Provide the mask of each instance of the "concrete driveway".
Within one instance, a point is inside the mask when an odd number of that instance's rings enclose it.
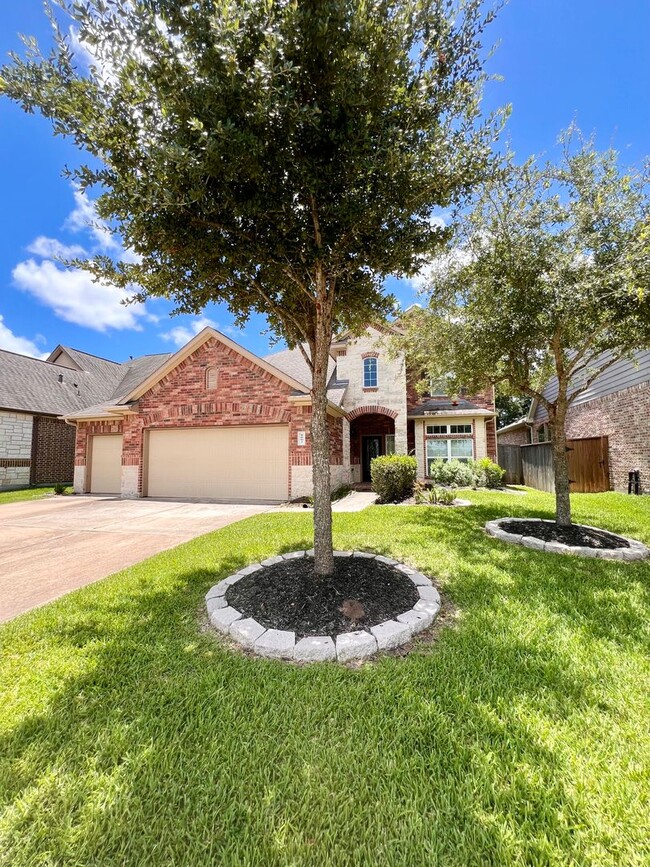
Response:
[[[272,508],[267,505],[201,503],[160,500],[122,500],[111,497],[53,497],[48,499],[0,505],[0,623],[158,553],[195,537]]]

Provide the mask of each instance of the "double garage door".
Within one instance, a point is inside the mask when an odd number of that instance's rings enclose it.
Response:
[[[288,426],[265,425],[263,426],[208,428],[174,428],[149,431],[146,435],[144,478],[145,496],[156,497],[245,500],[285,500],[288,495]],[[99,493],[119,493],[122,438],[117,436],[99,436],[93,438],[91,477],[91,491]],[[99,466],[95,469],[98,454]]]

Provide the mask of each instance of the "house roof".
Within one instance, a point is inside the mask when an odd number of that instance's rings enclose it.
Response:
[[[440,416],[474,416],[493,417],[497,414],[492,411],[481,408],[472,402],[465,399],[461,399],[454,401],[448,398],[436,399],[429,400],[413,408],[408,411],[408,418],[414,418]]]
[[[75,369],[0,349],[0,407],[23,412],[60,415],[77,411],[106,397],[106,382],[102,382],[95,374],[83,369]],[[119,373],[120,364],[110,363]]]
[[[264,356],[264,360],[302,384],[307,394],[311,389],[312,373],[299,348],[283,350]],[[344,396],[347,382],[336,381],[336,364],[330,356],[328,363],[328,384],[327,395],[330,402],[340,406]]]

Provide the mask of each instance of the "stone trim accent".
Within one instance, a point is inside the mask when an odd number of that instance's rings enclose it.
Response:
[[[241,646],[265,657],[306,663],[329,661],[347,662],[365,659],[382,650],[391,649],[409,642],[415,634],[429,627],[437,617],[441,606],[440,595],[429,578],[413,568],[388,557],[360,551],[335,551],[333,556],[374,559],[401,572],[409,578],[416,587],[419,599],[413,607],[392,619],[372,627],[339,634],[333,639],[329,636],[308,636],[296,641],[295,632],[267,628],[228,605],[225,595],[229,587],[245,576],[281,562],[313,555],[313,550],[302,550],[275,556],[243,568],[211,587],[205,596],[206,608],[211,624],[219,631]]]
[[[366,405],[354,409],[346,415],[349,422],[362,415],[369,414],[381,414],[386,415],[395,420],[399,414],[399,413],[384,406],[376,405]]]
[[[613,533],[628,542],[630,548],[604,549],[591,548],[584,546],[572,546],[557,542],[549,542],[529,536],[524,536],[506,532],[501,527],[502,522],[512,522],[531,521],[549,523],[556,523],[550,520],[534,518],[515,518],[507,517],[485,523],[485,531],[491,536],[507,543],[520,545],[532,549],[546,552],[573,555],[623,562],[641,561],[650,557],[650,548],[636,540]],[[601,531],[604,529],[584,525],[577,525],[589,529]]]

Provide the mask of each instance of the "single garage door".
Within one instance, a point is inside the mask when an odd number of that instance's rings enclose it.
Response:
[[[153,497],[182,497],[206,499],[285,500],[288,495],[288,426],[260,426],[153,430],[149,432],[148,451],[147,495]]]
[[[91,470],[90,493],[120,493],[121,487],[122,435],[97,435],[92,437],[91,454]]]

